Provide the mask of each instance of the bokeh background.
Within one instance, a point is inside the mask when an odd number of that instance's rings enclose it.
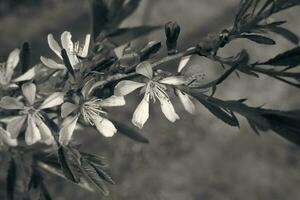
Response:
[[[109,140],[91,130],[76,133],[77,140],[81,142],[84,150],[105,156],[110,163],[109,171],[117,184],[111,187],[111,195],[103,198],[101,194],[87,192],[57,177],[46,177],[47,187],[55,200],[72,199],[100,199],[111,200],[118,199],[163,200],[264,200],[268,199],[281,200],[295,200],[300,199],[300,148],[284,140],[272,132],[264,133],[258,136],[250,129],[245,120],[241,119],[241,128],[237,129],[228,126],[211,115],[206,109],[199,105],[197,114],[193,116],[186,113],[178,101],[174,100],[176,109],[181,116],[181,120],[173,124],[169,123],[162,114],[158,105],[152,106],[150,118],[142,132],[151,142],[147,144],[139,144],[121,135],[117,135]],[[74,0],[0,0],[0,57],[2,61],[12,49],[27,41],[31,44],[33,56],[33,63],[38,63],[40,55],[52,55],[47,44],[46,35],[51,32],[58,38],[64,30],[72,31],[74,39],[81,38],[90,31],[89,1]],[[153,25],[163,24],[171,20],[179,23],[182,29],[179,41],[179,48],[184,49],[195,44],[208,33],[221,30],[231,25],[238,7],[239,0],[142,0],[141,6],[133,15],[124,22],[121,26],[132,26],[144,24]],[[241,80],[233,75],[217,91],[216,96],[225,99],[249,98],[248,104],[252,106],[264,105],[268,108],[283,109],[300,109],[300,93],[297,89],[264,76],[259,79],[242,75]],[[295,46],[284,39],[274,35],[277,45],[273,46],[258,45],[245,40],[237,40],[220,51],[220,55],[227,56],[235,54],[244,48],[248,50],[253,61],[262,61]],[[204,82],[212,79],[222,72],[219,66],[203,58],[194,57],[189,65],[189,73],[201,72],[206,75]],[[275,15],[274,19],[288,20],[288,27],[300,36],[299,14],[300,8],[296,7]],[[134,110],[141,98],[131,95],[127,99],[130,103],[123,108],[112,110],[113,115],[121,120],[130,122]],[[160,30],[134,43],[143,44],[151,40],[164,41],[164,31]],[[2,198],[4,191],[4,180],[1,180],[0,190]],[[179,62],[168,63],[168,68],[176,68]]]

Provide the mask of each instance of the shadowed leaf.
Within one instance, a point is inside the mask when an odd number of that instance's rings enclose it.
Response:
[[[271,45],[275,45],[276,43],[275,41],[267,37],[260,35],[251,34],[247,35],[243,35],[239,36],[239,38],[243,38],[248,39],[255,42],[260,44]]]
[[[137,26],[139,27],[122,28],[118,29],[112,33],[107,36],[112,42],[118,46],[131,42],[133,40],[146,35],[161,28],[161,26]]]
[[[9,167],[7,172],[6,183],[6,196],[7,200],[13,200],[14,198],[14,194],[16,182],[16,164],[14,160],[12,159],[10,162]]]

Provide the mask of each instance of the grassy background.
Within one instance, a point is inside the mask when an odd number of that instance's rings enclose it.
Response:
[[[150,119],[142,132],[150,140],[150,144],[146,145],[136,143],[119,134],[108,140],[92,130],[76,133],[77,140],[82,142],[84,150],[105,156],[111,165],[110,173],[118,184],[111,187],[111,196],[102,198],[100,194],[91,194],[56,177],[50,177],[46,179],[48,188],[53,195],[54,199],[105,199],[180,200],[184,199],[227,200],[263,200],[267,199],[282,200],[294,200],[300,198],[300,192],[298,188],[300,181],[300,169],[299,148],[285,141],[270,131],[257,137],[242,118],[240,129],[230,127],[215,118],[199,104],[197,116],[192,116],[186,113],[178,101],[174,100],[176,108],[182,119],[174,124],[169,123],[162,115],[158,105],[152,105]],[[38,6],[19,7],[0,18],[0,57],[4,58],[12,49],[26,41],[31,43],[34,56],[33,62],[38,62],[39,55],[48,55],[50,51],[45,38],[50,31],[57,37],[63,30],[69,30],[73,32],[74,38],[80,38],[90,30],[88,8],[87,2],[78,0],[66,1],[60,1],[50,0],[50,5],[42,4]],[[238,4],[238,0],[221,1],[217,0],[144,0],[137,12],[124,22],[123,26],[145,24],[155,25],[164,23],[170,20],[176,20],[181,26],[182,32],[179,44],[180,48],[185,48],[194,44],[201,38],[211,31],[218,31],[229,26],[233,19]],[[217,97],[226,99],[249,98],[248,103],[253,106],[258,106],[264,104],[269,108],[284,109],[299,109],[299,91],[287,85],[263,76],[259,79],[248,77],[243,75],[241,79],[233,76],[223,84],[216,93]],[[235,41],[227,47],[221,50],[220,55],[227,56],[237,53],[242,48],[249,50],[252,60],[263,60],[294,46],[287,41],[276,35],[277,46],[258,45],[244,40]],[[191,60],[189,73],[202,72],[206,74],[205,82],[221,74],[220,67],[205,59],[196,57]],[[134,109],[141,99],[132,95],[127,97],[128,105],[122,108],[110,110],[118,119],[130,122]],[[298,20],[300,8],[294,8],[273,17],[288,20],[290,28],[300,35],[300,28]],[[149,40],[164,40],[164,31],[159,31],[136,42],[139,46]],[[165,67],[176,68],[177,62],[170,63]]]

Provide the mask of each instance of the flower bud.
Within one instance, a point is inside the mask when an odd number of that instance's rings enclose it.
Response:
[[[179,36],[180,32],[180,26],[175,22],[169,22],[165,24],[165,29],[166,39],[167,37],[166,43],[168,51],[169,54],[173,54],[176,53],[177,40]]]

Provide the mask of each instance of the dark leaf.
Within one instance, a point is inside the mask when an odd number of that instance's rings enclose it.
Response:
[[[142,134],[137,131],[136,130],[134,127],[130,126],[127,125],[115,120],[112,120],[113,123],[116,127],[118,131],[118,133],[122,134],[138,142],[145,143],[149,143],[149,140],[142,135]]]
[[[281,66],[285,66],[294,67],[299,65],[300,63],[300,47],[295,47],[297,48],[294,48],[278,55],[271,59],[265,62],[258,64],[266,65]]]
[[[68,149],[62,146],[61,145],[58,149],[58,155],[59,161],[61,165],[61,168],[66,178],[70,180],[75,183],[79,183],[80,179],[80,170],[78,161],[76,157],[69,152],[68,153]]]
[[[140,49],[139,55],[140,53],[140,60],[143,61],[149,59],[151,55],[155,54],[160,50],[161,46],[161,42],[152,41],[150,42],[141,50]]]
[[[119,15],[120,20],[123,20],[130,16],[138,7],[141,1],[142,0],[128,0],[126,4],[123,7],[121,11],[120,17]],[[116,11],[119,12],[119,10]]]
[[[247,34],[242,34],[244,35],[239,36],[239,38],[245,38],[260,44],[271,45],[275,45],[276,43],[275,41],[267,37],[261,35],[249,34],[245,35]]]
[[[14,194],[16,182],[16,164],[14,160],[12,159],[10,162],[9,167],[7,172],[6,183],[6,196],[7,200],[13,200],[14,198]]]
[[[106,167],[108,166],[107,162],[104,157],[99,156],[97,155],[84,152],[80,152],[80,153],[82,157],[90,162],[95,165],[102,167]]]
[[[107,196],[109,193],[108,189],[101,177],[98,174],[94,167],[87,162],[86,160],[81,158],[81,164],[82,168],[91,182],[93,182],[102,193]]]
[[[282,36],[291,42],[297,45],[299,44],[299,38],[296,34],[285,28],[274,26],[276,27],[273,27],[269,28],[269,30]]]
[[[61,55],[63,59],[65,65],[68,71],[73,77],[74,79],[75,77],[75,73],[73,67],[74,66],[72,66],[67,53],[65,49],[62,49],[61,51]]]
[[[124,20],[128,17],[135,11],[138,6],[140,2],[140,0],[127,0],[129,1],[121,0],[113,0],[109,1],[103,0],[92,0],[92,7],[93,31],[94,39],[100,40],[100,41],[104,39],[107,35],[115,31],[120,24]]]
[[[43,181],[40,186],[41,188],[41,195],[40,193],[41,197],[41,200],[52,200],[52,198],[47,188],[44,183]]]
[[[133,40],[146,35],[161,28],[161,26],[136,26],[138,27],[122,28],[118,29],[112,33],[107,36],[112,42],[118,46],[131,42]]]
[[[102,169],[101,168],[100,166],[95,165],[91,164],[91,166],[93,166],[96,171],[101,178],[107,182],[114,185],[115,183],[113,179]]]
[[[28,69],[30,65],[30,47],[28,42],[25,42],[22,46],[20,54],[20,64],[22,72],[23,73],[25,73]]]
[[[236,117],[225,111],[217,105],[202,98],[194,94],[193,97],[200,101],[200,103],[204,105],[210,112],[225,123],[230,125],[231,126],[239,126],[239,123]]]
[[[109,21],[109,9],[107,5],[104,0],[92,0],[91,6],[92,12],[92,21],[93,37],[95,41],[96,39],[103,30],[105,27],[105,26]]]

